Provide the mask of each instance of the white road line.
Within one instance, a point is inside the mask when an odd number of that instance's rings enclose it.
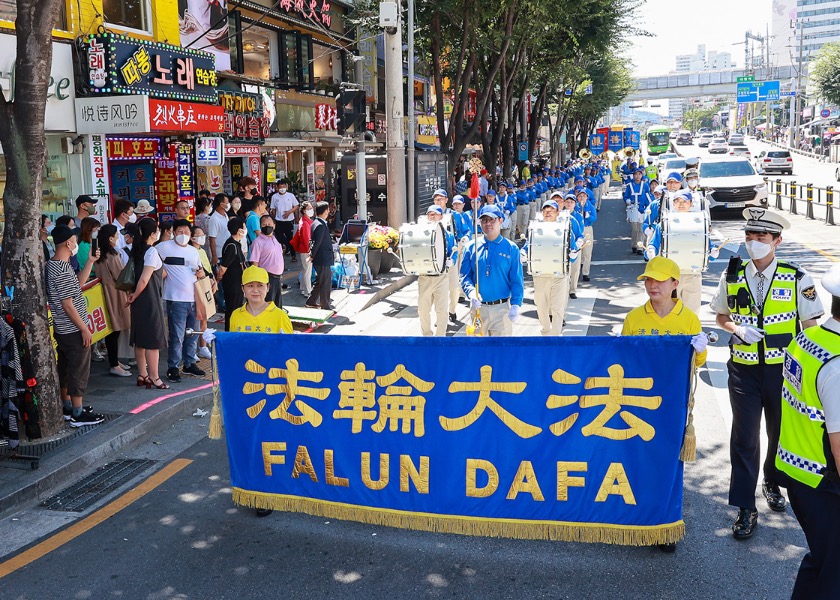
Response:
[[[640,259],[636,259],[634,260],[627,260],[605,261],[592,261],[591,264],[593,266],[598,266],[621,265],[643,265],[644,261]]]

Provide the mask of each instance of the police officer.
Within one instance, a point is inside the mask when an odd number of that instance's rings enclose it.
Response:
[[[645,175],[648,180],[652,181],[658,178],[658,167],[654,163],[653,157],[648,157],[646,163],[647,161],[647,165],[645,168]]]
[[[638,254],[644,254],[644,242],[642,228],[645,212],[653,198],[647,180],[643,177],[644,169],[640,167],[634,170],[633,180],[625,186],[623,196],[627,211],[627,219],[631,227],[631,252]]]
[[[454,262],[457,257],[457,250],[454,237],[447,231],[445,235],[446,251],[447,257],[446,262],[447,272],[433,275],[418,275],[418,313],[422,336],[432,336],[433,332],[431,327],[430,312],[433,307],[436,315],[436,327],[434,335],[439,336],[445,336],[447,327],[447,305],[450,294],[450,280],[448,272],[455,271]],[[439,205],[431,204],[427,210],[426,216],[429,222],[433,224],[439,223],[443,216],[443,212]]]
[[[519,256],[519,248],[511,241],[501,237],[501,226],[503,214],[496,205],[488,205],[481,208],[479,215],[481,227],[484,237],[466,244],[460,272],[462,289],[470,301],[472,311],[479,310],[485,334],[489,336],[510,336],[512,332],[512,324],[518,320],[524,296],[524,283],[522,267]]]
[[[731,357],[728,363],[728,384],[733,417],[730,445],[731,471],[729,504],[738,508],[738,514],[732,528],[734,539],[742,540],[752,537],[757,523],[755,493],[760,464],[760,424],[763,411],[766,424],[768,448],[763,467],[764,477],[762,491],[770,509],[780,512],[785,510],[786,502],[777,485],[778,473],[775,467],[775,449],[778,444],[784,350],[801,329],[814,326],[823,309],[810,276],[797,265],[777,260],[775,251],[782,242],[782,231],[791,227],[785,218],[762,208],[744,209],[746,248],[751,260],[745,262],[738,256],[731,258],[710,306],[717,315],[717,324],[731,335]]]
[[[809,551],[802,560],[792,594],[793,600],[840,599],[840,477],[837,472],[840,461],[840,348],[840,265],[835,265],[823,276],[822,285],[832,296],[831,317],[818,327],[813,327],[801,332],[786,350],[780,434],[775,466],[787,477],[787,488],[791,505],[807,539]]]

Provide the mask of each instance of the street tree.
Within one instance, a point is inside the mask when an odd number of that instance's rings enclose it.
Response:
[[[815,60],[811,65],[811,79],[819,95],[829,104],[840,105],[840,43],[834,42],[823,45],[818,52]]]
[[[63,420],[54,354],[45,307],[44,258],[39,234],[43,175],[46,158],[45,113],[52,58],[52,30],[58,18],[61,0],[17,0],[15,79],[15,89],[0,91],[0,140],[6,160],[6,185],[3,196],[5,224],[2,242],[2,285],[9,290],[14,290],[12,308],[14,314],[27,323],[29,347],[37,379],[36,391],[42,435],[50,435],[61,427]],[[8,101],[3,92],[9,92]]]

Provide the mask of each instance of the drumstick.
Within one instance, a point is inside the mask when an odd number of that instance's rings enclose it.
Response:
[[[721,242],[716,248],[719,250],[721,249],[728,244],[731,240],[730,238],[727,238]]]

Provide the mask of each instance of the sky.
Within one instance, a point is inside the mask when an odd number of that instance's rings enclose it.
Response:
[[[665,74],[675,68],[675,57],[680,54],[694,54],[698,44],[706,43],[706,51],[730,52],[737,67],[744,67],[744,34],[749,29],[764,36],[770,20],[772,0],[648,0],[638,11],[638,27],[655,33],[653,37],[636,37],[628,55],[634,65],[633,70],[635,76],[648,76]]]

